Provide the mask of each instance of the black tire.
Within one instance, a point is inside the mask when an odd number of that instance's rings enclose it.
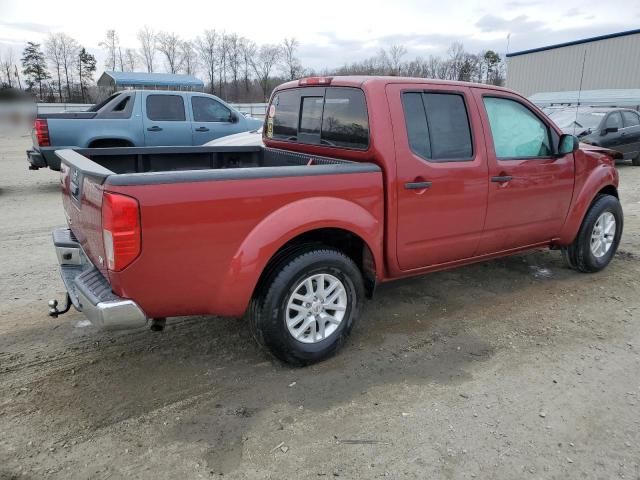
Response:
[[[294,250],[287,256],[282,257],[269,271],[259,286],[249,308],[249,324],[252,332],[257,341],[279,359],[294,366],[303,366],[321,361],[335,354],[347,338],[359,316],[365,296],[362,275],[355,263],[342,252],[327,247],[315,246],[301,250]],[[316,343],[304,343],[294,338],[287,326],[287,304],[290,297],[306,278],[320,273],[329,274],[336,278],[343,284],[347,299],[347,304],[342,320],[334,332]]]
[[[635,166],[640,166],[640,153],[638,153],[632,160],[632,165]]]
[[[616,197],[609,195],[602,194],[595,199],[584,218],[577,236],[573,243],[565,249],[565,257],[569,266],[581,272],[590,273],[599,271],[603,269],[608,265],[615,254],[619,244],[623,228],[623,213],[620,203]],[[606,212],[610,212],[614,217],[616,224],[615,234],[610,248],[602,257],[596,257],[591,250],[591,237],[596,222],[601,215]]]

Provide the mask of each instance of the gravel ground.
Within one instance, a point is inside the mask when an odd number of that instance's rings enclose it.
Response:
[[[342,353],[326,362],[306,369],[292,369],[271,359],[254,344],[243,321],[223,318],[189,317],[170,319],[164,333],[141,331],[113,334],[82,326],[82,315],[74,311],[55,320],[47,317],[46,299],[63,296],[49,231],[64,223],[56,171],[27,171],[24,151],[30,144],[29,137],[0,136],[0,399],[0,478],[155,478],[305,479],[309,478],[502,479],[640,478],[640,341],[638,281],[640,250],[640,168],[620,165],[626,223],[620,251],[606,271],[588,276],[564,268],[559,252],[536,252],[381,286]]]

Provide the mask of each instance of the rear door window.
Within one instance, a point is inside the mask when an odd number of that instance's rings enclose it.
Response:
[[[622,114],[624,122],[624,126],[627,127],[637,126],[640,125],[640,116],[634,112],[628,111],[621,111]]]
[[[608,115],[605,125],[605,128],[616,128],[618,129],[623,128],[622,118],[619,112],[613,112]]]
[[[473,156],[472,137],[465,102],[462,95],[454,93],[406,92],[402,97],[409,143],[413,152],[425,159],[432,161],[452,161],[471,160]]]
[[[276,94],[273,100],[267,120],[267,137],[273,139],[354,149],[367,150],[369,143],[369,128],[366,104],[363,91],[357,88],[339,87],[310,87],[282,91]]]
[[[154,121],[186,121],[183,97],[179,95],[148,95],[146,101],[147,118]]]

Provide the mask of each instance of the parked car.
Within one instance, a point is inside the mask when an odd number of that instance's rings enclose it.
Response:
[[[231,135],[207,142],[204,146],[260,146],[264,145],[262,138],[262,127],[258,128],[258,129]]]
[[[211,140],[237,133],[257,129],[263,121],[245,116],[215,96],[197,92],[142,90],[127,90],[115,94],[85,112],[75,112],[38,114],[33,127],[33,148],[27,152],[31,170],[46,167],[59,170],[59,160],[54,154],[55,149],[161,146],[182,146],[201,145]]]
[[[161,147],[130,149],[59,150],[63,202],[69,225],[52,234],[70,302],[98,326],[117,328],[151,326],[160,329],[166,317],[205,314],[240,317],[248,313],[248,324],[256,339],[277,357],[293,364],[310,364],[332,355],[344,342],[361,313],[365,297],[371,297],[379,283],[545,247],[562,249],[569,265],[582,272],[595,272],[607,267],[618,247],[624,219],[618,198],[618,174],[610,150],[579,144],[575,136],[564,134],[538,108],[513,91],[486,85],[393,77],[313,77],[281,85],[273,92],[263,135],[265,146]],[[52,316],[61,313],[55,302],[50,303]]]
[[[574,134],[583,142],[616,150],[622,153],[624,160],[631,160],[634,166],[640,166],[640,114],[635,110],[623,108],[578,107],[557,110],[549,113],[550,118],[566,133]]]

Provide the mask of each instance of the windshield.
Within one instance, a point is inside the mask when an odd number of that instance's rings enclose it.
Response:
[[[587,112],[572,110],[563,110],[551,113],[549,116],[561,129],[574,128],[574,127],[588,129],[596,129],[606,114],[603,112]]]

